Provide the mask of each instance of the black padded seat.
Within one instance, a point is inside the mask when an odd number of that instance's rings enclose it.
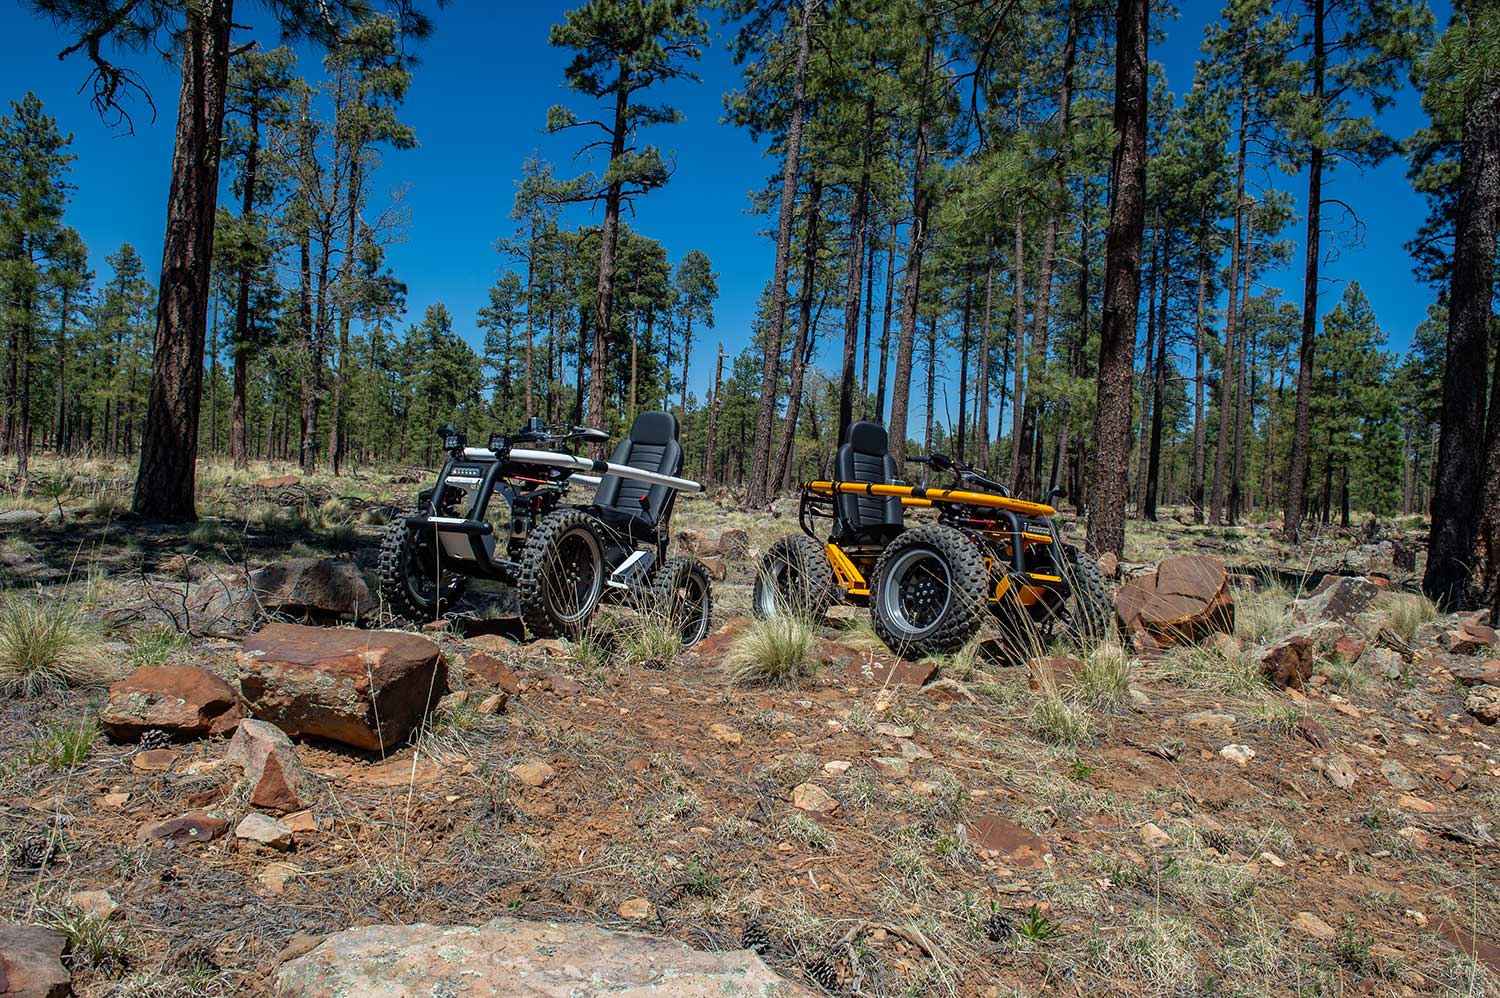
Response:
[[[655,542],[656,528],[676,493],[664,485],[653,485],[619,476],[604,476],[594,496],[594,508],[603,521],[630,534],[633,540]],[[675,476],[682,472],[683,454],[679,439],[680,428],[675,416],[667,412],[654,411],[638,414],[625,438],[621,440],[608,459],[611,463],[620,464],[660,474]]]
[[[850,424],[835,457],[834,481],[867,484],[892,484],[897,478],[896,464],[889,454],[887,432],[880,424],[867,421],[857,421]],[[899,497],[887,497],[853,494],[839,494],[837,500],[840,521],[835,539],[841,541],[875,540],[898,533],[903,527],[903,511]]]

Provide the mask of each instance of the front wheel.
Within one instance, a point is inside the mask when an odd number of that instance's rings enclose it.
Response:
[[[441,564],[441,547],[436,537],[408,526],[404,515],[396,518],[387,526],[381,542],[378,571],[380,597],[393,616],[417,622],[424,622],[436,619],[462,596],[467,579],[463,575],[443,570]]]
[[[807,535],[797,534],[778,539],[763,555],[758,566],[754,585],[752,608],[755,617],[767,619],[783,614],[789,614],[814,620],[822,619],[835,600],[834,578],[827,554],[821,545]]]
[[[1070,638],[1081,644],[1096,644],[1111,637],[1113,633],[1115,613],[1109,591],[1102,572],[1095,558],[1090,554],[1078,548],[1069,546],[1064,548],[1063,569],[1070,591],[1067,603],[1067,629]]]
[[[577,509],[560,509],[543,518],[528,535],[521,553],[517,593],[523,619],[533,635],[540,638],[575,637],[584,630],[600,601],[605,581],[603,550],[594,519]]]
[[[944,525],[926,525],[906,531],[889,544],[875,565],[871,595],[872,626],[893,652],[908,658],[919,658],[957,651],[978,632],[986,605],[988,574],[980,547],[961,532]]]
[[[690,647],[705,637],[709,630],[712,608],[711,580],[707,569],[699,559],[688,557],[675,557],[668,560],[653,573],[651,584],[651,608],[679,627],[684,648]]]

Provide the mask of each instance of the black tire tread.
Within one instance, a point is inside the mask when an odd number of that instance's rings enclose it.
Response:
[[[516,589],[521,615],[528,631],[537,638],[576,637],[583,627],[576,625],[565,625],[552,617],[547,602],[547,573],[551,553],[561,535],[581,524],[595,530],[595,521],[581,510],[570,508],[556,509],[540,520],[528,535],[522,550]]]
[[[406,516],[421,514],[423,504],[417,503],[399,513],[386,527],[380,544],[377,573],[379,594],[386,608],[394,617],[420,623],[430,620],[441,607],[432,607],[413,598],[407,586],[403,562],[410,539],[410,531],[405,522]],[[451,594],[446,601],[450,606],[461,596],[464,588],[464,580],[458,579]]]
[[[979,546],[958,530],[941,524],[927,524],[907,530],[890,543],[881,554],[873,571],[870,602],[872,626],[891,650],[906,658],[919,658],[950,653],[962,647],[979,631],[987,605],[988,572]],[[913,547],[926,547],[937,553],[948,565],[953,592],[947,612],[932,633],[917,639],[901,633],[882,615],[881,591],[889,567],[901,553]]]
[[[804,534],[791,534],[776,540],[762,557],[757,569],[752,598],[752,614],[761,618],[761,593],[770,580],[769,570],[779,563],[795,565],[801,577],[808,581],[803,594],[805,598],[803,605],[794,611],[812,620],[821,620],[836,600],[834,575],[825,550],[816,540]],[[785,596],[778,596],[777,603],[783,602]]]
[[[1070,609],[1073,616],[1083,618],[1074,621],[1071,625],[1074,636],[1081,639],[1106,638],[1112,633],[1115,613],[1108,586],[1096,559],[1081,548],[1067,547],[1064,554],[1069,563]]]
[[[687,556],[677,556],[668,559],[652,572],[650,587],[650,604],[653,611],[668,614],[672,614],[671,603],[674,592],[686,575],[696,574],[700,576],[704,587],[704,615],[711,624],[713,607],[712,592],[712,580],[707,568],[698,558]],[[709,631],[705,626],[704,635]]]

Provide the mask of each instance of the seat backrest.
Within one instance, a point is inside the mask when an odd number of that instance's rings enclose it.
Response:
[[[847,428],[844,441],[836,453],[834,477],[836,481],[869,484],[890,484],[898,477],[895,462],[889,455],[887,432],[880,424],[867,421],[855,421]],[[837,498],[841,517],[849,531],[858,531],[878,526],[898,526],[902,524],[902,507],[899,498],[849,494],[840,494]]]
[[[682,468],[683,454],[679,441],[679,424],[675,416],[667,412],[654,411],[642,413],[636,417],[626,437],[620,441],[609,458],[610,462],[666,475],[678,475]],[[595,495],[595,505],[627,512],[656,524],[674,491],[662,485],[653,485],[612,475],[603,477]]]

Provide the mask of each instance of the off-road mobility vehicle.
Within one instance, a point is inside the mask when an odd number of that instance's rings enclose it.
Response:
[[[799,521],[803,534],[784,537],[770,546],[758,568],[752,607],[763,618],[788,611],[820,618],[834,602],[869,606],[875,631],[898,654],[917,657],[955,651],[979,632],[986,609],[999,618],[1004,635],[1049,632],[1059,623],[1078,634],[1104,634],[1113,623],[1113,611],[1098,564],[1087,553],[1062,541],[1054,523],[1054,506],[1014,499],[1005,486],[939,453],[906,459],[954,476],[954,488],[920,487],[899,482],[883,426],[872,422],[854,422],[836,453],[832,480],[807,482],[801,486]],[[936,511],[935,521],[908,526],[905,513],[916,508]],[[819,520],[829,520],[826,536],[817,529]]]
[[[585,628],[602,601],[614,601],[668,615],[681,626],[684,644],[693,644],[708,631],[712,588],[706,566],[692,557],[667,557],[670,520],[678,492],[703,490],[701,484],[679,477],[683,460],[677,417],[663,411],[641,413],[606,462],[574,454],[574,446],[607,443],[605,431],[581,426],[548,425],[532,417],[518,433],[493,435],[485,447],[469,447],[463,434],[446,425],[441,431],[448,456],[435,485],[419,494],[414,510],[389,524],[380,553],[380,589],[385,604],[394,614],[416,620],[431,620],[459,600],[469,578],[491,579],[513,587],[526,628],[537,637],[575,636]],[[579,486],[593,489],[589,502],[567,501]]]

